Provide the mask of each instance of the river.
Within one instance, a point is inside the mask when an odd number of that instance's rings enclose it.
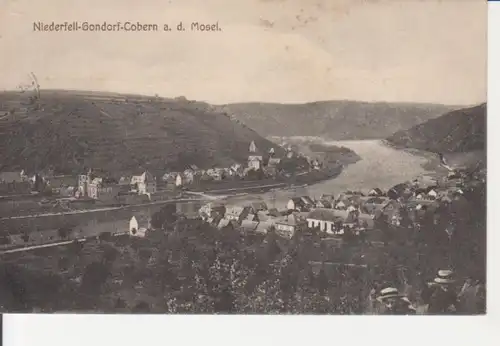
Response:
[[[360,190],[366,192],[375,187],[387,189],[396,184],[412,179],[426,172],[422,165],[427,161],[424,157],[411,154],[405,151],[395,149],[386,145],[380,140],[363,140],[361,141],[336,141],[325,143],[333,145],[346,147],[357,153],[362,158],[357,162],[345,167],[340,175],[334,178],[302,188],[294,188],[286,190],[277,190],[273,192],[250,194],[225,198],[225,203],[230,204],[245,205],[252,201],[265,201],[269,207],[275,207],[279,209],[284,209],[290,197],[307,195],[318,198],[321,194],[332,194],[336,195],[347,190]],[[126,231],[128,230],[128,222],[131,216],[137,214],[146,214],[151,215],[162,207],[160,205],[153,205],[149,206],[132,206],[128,208],[121,220],[101,223],[97,226],[88,225],[83,232],[86,236],[99,234],[103,230],[114,227],[119,227]],[[45,243],[50,237],[57,239],[57,229],[41,232],[32,233],[34,244]],[[198,202],[176,203],[181,212],[189,209],[192,213],[202,204]],[[20,235],[13,238],[14,243],[23,243]]]
[[[357,163],[348,165],[338,177],[305,187],[271,192],[260,194],[254,194],[228,199],[231,203],[243,204],[251,200],[264,200],[269,206],[273,206],[279,209],[284,208],[288,200],[294,196],[307,195],[318,198],[321,194],[332,194],[337,195],[347,190],[358,190],[366,192],[373,188],[378,187],[382,189],[387,189],[397,184],[414,178],[427,172],[422,166],[427,161],[424,157],[411,154],[405,151],[395,149],[387,145],[381,140],[353,140],[351,141],[337,141],[323,142],[327,144],[346,147],[357,153],[361,158]]]

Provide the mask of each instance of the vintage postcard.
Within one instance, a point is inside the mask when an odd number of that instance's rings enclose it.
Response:
[[[29,312],[203,314],[295,314],[473,315],[486,314],[486,130],[487,2],[479,0],[75,0],[5,0],[0,3],[0,279],[0,312]]]

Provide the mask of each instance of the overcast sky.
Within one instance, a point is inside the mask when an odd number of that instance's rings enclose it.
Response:
[[[486,100],[487,4],[481,0],[185,0],[0,0],[0,89],[12,89],[28,80],[28,74],[34,71],[42,88],[60,88],[155,94],[168,97],[183,95],[190,99],[204,100],[214,103],[254,101],[291,103],[331,99],[424,102],[451,104],[472,104]],[[75,20],[96,23],[126,21],[158,24],[162,30],[164,23],[202,21],[207,23],[218,22],[224,31],[218,33],[166,32],[133,33],[125,32],[91,33],[33,32],[33,21],[60,22]]]

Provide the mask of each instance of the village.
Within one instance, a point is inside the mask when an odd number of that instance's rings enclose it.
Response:
[[[267,232],[271,227],[282,236],[290,238],[297,232],[309,229],[317,229],[326,235],[365,235],[380,228],[381,221],[395,228],[410,228],[427,214],[434,214],[436,210],[454,203],[464,202],[465,198],[464,193],[465,188],[480,182],[482,178],[478,176],[471,177],[459,172],[450,172],[447,177],[443,177],[440,181],[430,177],[425,177],[397,185],[387,191],[375,187],[366,193],[358,191],[346,191],[336,196],[329,194],[325,194],[316,199],[306,195],[291,198],[285,206],[279,210],[275,208],[270,208],[263,202],[255,202],[245,206],[232,206],[217,202],[210,203],[200,208],[200,216],[206,221],[220,228],[230,225],[235,228],[240,228],[245,231]]]
[[[249,152],[247,164],[235,163],[228,167],[215,167],[207,169],[200,169],[194,164],[190,165],[183,171],[178,171],[154,173],[147,170],[141,171],[131,175],[117,177],[113,174],[106,173],[100,174],[98,170],[89,169],[78,176],[68,175],[57,175],[53,169],[47,169],[36,172],[28,173],[23,170],[12,172],[0,172],[0,197],[4,198],[26,196],[41,196],[63,198],[70,198],[82,200],[88,199],[110,204],[117,203],[133,199],[131,196],[142,196],[151,200],[158,198],[163,194],[169,197],[175,196],[173,192],[190,189],[203,191],[210,187],[228,188],[245,186],[245,182],[255,182],[260,186],[262,182],[279,182],[281,177],[289,177],[293,175],[302,175],[311,171],[320,170],[324,166],[315,158],[308,158],[294,150],[291,145],[286,148],[286,152],[283,158],[276,157],[274,147],[266,153],[262,153],[252,140],[249,147]],[[222,182],[234,182],[223,186]]]
[[[266,153],[261,152],[253,141],[249,144],[247,165],[235,163],[225,168],[213,168],[202,170],[193,164],[181,172],[162,172],[155,174],[147,170],[131,175],[114,177],[110,174],[100,174],[98,170],[89,169],[85,172],[76,176],[70,175],[57,175],[53,168],[29,173],[24,171],[0,173],[0,221],[2,245],[31,245],[57,240],[61,228],[78,230],[78,236],[99,234],[106,227],[111,227],[110,233],[123,233],[124,207],[158,205],[178,202],[178,212],[197,216],[198,202],[206,198],[208,193],[219,194],[235,194],[239,192],[264,191],[273,188],[282,188],[288,185],[287,179],[296,175],[302,176],[323,170],[323,164],[316,158],[309,158],[298,152],[296,148],[282,143],[283,157],[276,157],[274,148],[270,148]],[[152,212],[148,210],[145,214],[151,217]]]
[[[436,210],[465,199],[464,190],[484,178],[484,174],[471,176],[465,172],[450,170],[447,176],[441,178],[425,176],[397,185],[385,192],[375,186],[369,191],[345,191],[336,195],[332,193],[319,196],[297,195],[281,206],[269,206],[264,201],[233,203],[225,196],[210,195],[206,192],[190,192],[209,190],[201,188],[200,182],[219,182],[230,179],[244,181],[247,176],[252,176],[251,182],[258,182],[261,188],[263,179],[271,177],[275,183],[277,175],[287,174],[280,166],[282,159],[275,157],[273,148],[264,157],[254,144],[250,143],[247,168],[236,163],[228,168],[201,170],[193,165],[182,172],[167,172],[158,178],[148,171],[135,175],[121,177],[118,181],[99,176],[91,170],[76,177],[55,175],[51,172],[41,172],[29,175],[24,172],[5,172],[0,174],[2,190],[6,194],[1,202],[7,215],[0,219],[1,243],[4,248],[34,245],[105,234],[126,234],[145,237],[148,231],[154,231],[150,221],[161,206],[170,203],[176,204],[176,213],[192,219],[200,219],[218,228],[230,227],[247,232],[267,233],[271,228],[284,237],[291,238],[295,233],[309,229],[316,229],[329,236],[344,237],[354,236],[378,240],[385,239],[380,230],[386,225],[396,228],[411,229],[427,214],[433,214]],[[298,173],[321,169],[322,165],[317,159],[307,158],[286,146],[285,159],[297,158],[299,170],[291,173]],[[157,208],[132,208],[157,204]],[[207,196],[214,200],[203,204]],[[278,184],[269,184],[276,188],[285,186]]]
[[[332,163],[309,157],[284,143],[279,150],[285,154],[278,158],[273,148],[264,154],[251,141],[246,165],[236,163],[227,168],[200,169],[193,164],[183,171],[154,173],[148,170],[114,178],[94,168],[76,176],[59,176],[50,170],[32,173],[23,172],[1,172],[0,221],[0,254],[11,257],[38,251],[54,252],[86,248],[90,259],[94,258],[93,249],[123,242],[143,246],[139,252],[161,251],[157,246],[166,246],[170,249],[166,265],[184,267],[180,253],[189,252],[192,246],[210,247],[210,239],[219,237],[244,252],[239,256],[249,256],[249,266],[256,255],[265,257],[265,263],[278,254],[290,253],[282,259],[291,258],[294,247],[305,252],[296,259],[304,258],[303,270],[313,270],[312,277],[321,277],[321,273],[328,271],[332,283],[341,279],[343,285],[366,285],[370,275],[384,276],[389,269],[379,264],[383,255],[395,262],[399,273],[402,266],[424,265],[426,273],[436,267],[450,267],[450,263],[460,263],[462,275],[476,271],[463,264],[477,262],[457,258],[456,249],[477,236],[463,231],[465,224],[476,218],[473,214],[486,181],[486,169],[450,168],[443,159],[441,171],[430,172],[385,189],[373,185],[362,190],[325,191],[320,195],[311,195],[306,184],[297,189],[293,177],[322,174],[331,168]],[[122,290],[147,291],[156,285],[143,285],[141,279],[132,286],[121,284],[125,277],[122,271],[117,271],[113,282]],[[363,274],[363,280],[347,279],[336,268],[349,268],[354,273],[358,270],[370,270],[371,274]],[[85,280],[75,267],[71,270],[65,269],[57,275],[70,276],[69,280]],[[278,192],[290,198],[278,201],[264,197],[264,190],[273,195]],[[356,304],[356,295],[351,295],[350,311],[370,311]],[[186,237],[183,244],[177,244],[173,239],[181,236]],[[47,265],[57,258],[51,255],[42,261]],[[153,305],[157,305],[155,293],[148,293]],[[334,303],[333,311],[341,311],[341,303]],[[404,313],[414,313],[413,305],[408,305]],[[156,263],[150,255],[148,262]],[[131,305],[137,299],[130,297]],[[183,293],[174,289],[175,295]]]
[[[129,261],[129,249],[119,256],[106,294],[94,296],[109,309],[115,309],[126,300],[126,306],[145,304],[161,312],[164,308],[153,277],[147,276],[148,270],[162,270],[162,265],[177,268],[186,287],[191,287],[188,279],[183,278],[192,268],[184,262],[192,259],[181,254],[195,251],[208,251],[210,242],[219,238],[229,247],[217,250],[222,254],[238,256],[227,261],[242,261],[251,266],[255,256],[262,256],[265,264],[279,254],[287,254],[281,261],[290,261],[295,247],[299,250],[298,261],[305,260],[300,270],[312,271],[309,290],[317,286],[321,277],[333,286],[328,296],[338,298],[340,293],[333,288],[340,284],[351,289],[356,285],[363,287],[359,294],[350,293],[349,311],[372,313],[371,308],[360,305],[371,287],[380,287],[369,281],[372,276],[385,278],[384,285],[409,288],[402,293],[386,291],[388,295],[411,297],[412,303],[403,313],[415,313],[414,306],[420,309],[413,286],[406,286],[404,268],[423,265],[427,276],[435,268],[447,268],[447,253],[456,246],[453,242],[461,213],[471,209],[471,203],[477,203],[478,199],[471,190],[485,185],[485,171],[471,171],[456,169],[445,175],[423,175],[385,190],[375,187],[365,191],[346,191],[313,196],[298,194],[284,203],[270,205],[263,200],[246,198],[240,201],[216,196],[209,201],[203,199],[187,203],[160,203],[157,208],[142,210],[136,207],[105,210],[93,213],[67,212],[50,217],[42,216],[36,218],[16,217],[0,220],[4,231],[9,228],[18,231],[2,235],[1,252],[6,256],[23,256],[24,250],[45,251],[39,261],[44,271],[54,271],[76,285],[84,285],[89,279],[81,272],[88,260],[107,266],[110,247],[135,249],[140,259],[145,262],[137,267],[142,274],[130,279],[120,267]],[[172,284],[172,296],[179,296],[179,305],[190,296],[186,290]],[[148,191],[142,180],[133,177],[135,188]],[[67,263],[80,263],[70,268],[56,254],[66,252]],[[341,303],[331,300],[333,311],[344,311]],[[458,231],[457,245],[470,238]],[[393,267],[404,278],[396,280],[390,275]],[[183,307],[188,311],[205,308],[202,304]],[[381,258],[391,261],[392,265],[383,265]],[[77,216],[75,223],[69,222],[73,214]],[[259,278],[266,276],[258,271],[254,275]],[[96,249],[107,249],[102,256]],[[285,276],[279,274],[273,274],[285,281]],[[237,275],[250,275],[244,270]],[[99,262],[98,257],[103,256],[103,262]],[[241,297],[251,298],[240,292]],[[77,251],[73,260],[72,251]],[[465,257],[460,263],[469,261]],[[369,306],[379,306],[373,302]]]

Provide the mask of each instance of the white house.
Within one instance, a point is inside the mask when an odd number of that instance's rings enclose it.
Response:
[[[311,162],[311,165],[312,169],[319,170],[320,168],[320,164],[318,160],[317,159],[313,159]]]
[[[276,167],[280,164],[281,160],[282,159],[278,158],[271,157],[268,162],[268,166],[271,167]]]
[[[226,208],[226,212],[224,216],[225,219],[236,221],[236,222],[241,223],[243,220],[247,218],[251,211],[251,207],[245,206],[247,207],[237,206],[229,206],[227,207]]]
[[[327,209],[314,209],[307,217],[307,226],[310,228],[314,228],[319,227],[321,231],[333,234],[338,233],[342,233],[342,230],[345,226],[364,229],[373,229],[374,225],[373,218],[370,214],[362,214],[357,210],[349,212],[348,211]],[[336,228],[337,224],[341,229]]]
[[[205,215],[208,217],[213,217],[214,212],[220,214],[218,215],[224,216],[226,212],[226,207],[223,203],[216,201],[218,202],[213,202],[203,205],[198,211],[200,215]]]
[[[206,171],[207,176],[211,177],[214,180],[218,180],[216,181],[222,180],[223,172],[225,171],[221,168],[211,168]]]
[[[345,201],[339,201],[339,202],[335,204],[334,209],[340,210],[344,210],[348,207],[347,206],[344,202]]]
[[[303,196],[301,197],[295,197],[289,200],[287,204],[287,208],[288,210],[307,211],[314,207],[315,205],[314,201],[308,196]]]
[[[100,190],[102,187],[103,179],[101,178],[95,178],[88,182],[87,187],[87,193],[88,197],[95,199],[98,199]]]
[[[235,163],[233,164],[232,164],[230,168],[231,170],[232,171],[237,174],[241,173],[242,169],[242,168],[241,164]]]
[[[295,215],[291,213],[282,219],[275,221],[275,228],[277,233],[286,237],[291,238],[300,227],[306,224],[306,222]]]
[[[129,232],[131,236],[145,237],[147,231],[150,227],[150,222],[148,217],[143,215],[139,215],[135,216],[132,216],[132,217],[129,222]]]
[[[438,193],[433,189],[431,190],[426,194],[431,198],[434,199],[438,196]]]
[[[175,181],[175,185],[178,187],[182,186],[183,184],[183,176],[182,178],[181,174],[177,174]]]
[[[259,170],[261,168],[262,160],[262,156],[252,155],[248,157],[248,167],[255,170]]]
[[[131,190],[140,194],[148,194],[155,193],[157,189],[156,180],[150,172],[146,171],[141,174],[132,176],[131,182],[132,188]]]
[[[314,209],[307,217],[307,224],[309,228],[319,227],[321,231],[326,232],[331,234],[335,233],[335,223],[346,219],[349,213],[346,211],[342,211],[330,209]]]

